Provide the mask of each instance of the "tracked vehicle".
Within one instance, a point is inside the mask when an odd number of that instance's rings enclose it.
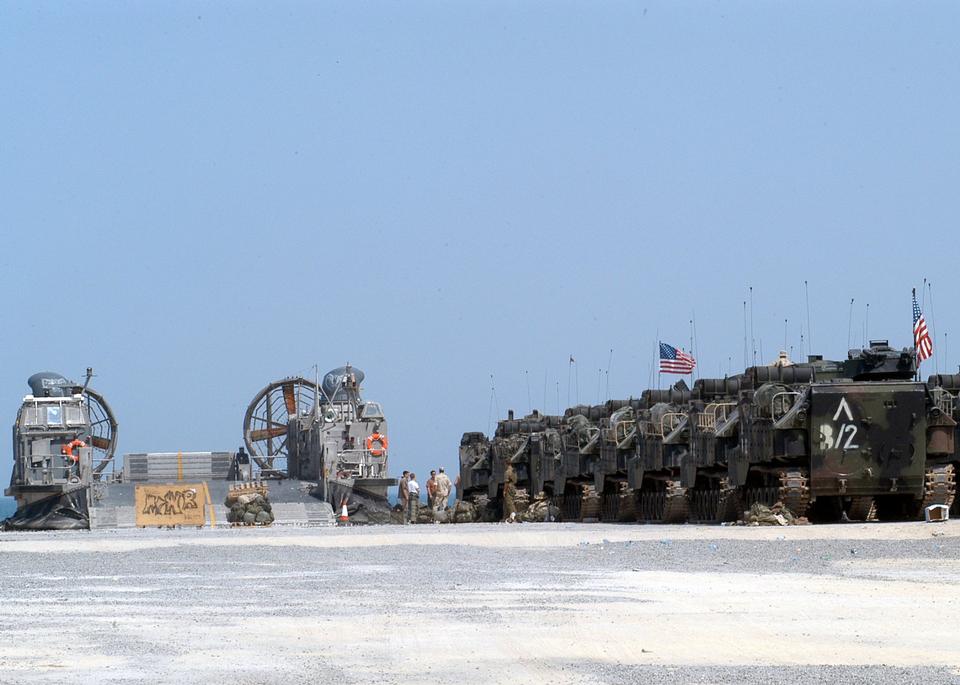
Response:
[[[641,400],[632,398],[625,400],[609,400],[606,404],[608,416],[599,420],[599,459],[594,466],[594,490],[599,493],[601,505],[601,521],[631,521],[636,519],[636,502],[628,482],[628,463],[635,453],[638,430],[637,413],[642,405]]]
[[[628,461],[628,486],[634,493],[636,518],[641,521],[678,523],[686,521],[689,515],[689,500],[686,489],[681,483],[681,469],[684,460],[690,453],[690,429],[687,408],[691,400],[691,391],[681,380],[671,388],[646,390],[641,394],[638,414],[634,456]]]
[[[729,464],[738,460],[740,449],[738,398],[743,380],[741,376],[727,378],[699,379],[695,382],[688,411],[688,424],[690,432],[689,452],[681,467],[681,486],[687,489],[691,521],[710,523],[736,520],[743,510],[738,490],[731,485],[729,477]]]
[[[822,519],[837,519],[845,512],[850,519],[867,519],[874,510],[880,519],[917,518],[925,507],[951,497],[952,480],[947,478],[947,467],[928,457],[928,431],[933,416],[945,421],[926,384],[914,380],[916,358],[912,349],[895,350],[885,341],[872,341],[869,348],[850,351],[846,361],[832,362],[813,357],[806,364],[781,367],[753,367],[745,373],[749,389],[741,393],[738,408],[740,427],[740,450],[729,464],[728,474],[731,485],[740,488],[743,503],[783,501],[797,516],[809,514]],[[933,445],[937,453],[953,445]],[[933,434],[940,436],[944,431],[938,428]]]
[[[927,427],[928,465],[935,468],[927,477],[926,487],[938,501],[951,507],[950,512],[952,516],[960,518],[960,499],[956,495],[956,475],[960,467],[960,401],[960,374],[930,375],[927,384],[930,395],[931,410]]]
[[[493,438],[488,442],[481,434],[471,433],[465,434],[461,441],[461,482],[466,484],[465,499],[471,499],[479,508],[478,515],[481,520],[498,520],[503,514],[501,506],[505,483],[505,476],[508,466],[512,466],[516,480],[515,499],[521,509],[533,498],[543,494],[548,496],[552,492],[556,458],[560,444],[558,429],[561,424],[560,417],[545,415],[536,410],[519,419],[514,418],[514,413],[510,409],[507,419],[498,422]],[[486,488],[482,493],[470,485],[481,473],[486,479]],[[481,456],[483,449],[487,454]]]
[[[670,388],[644,391],[638,400],[612,400],[603,405],[570,407],[557,428],[546,427],[535,442],[527,432],[508,456],[533,489],[543,485],[567,520],[613,520],[721,522],[735,519],[753,504],[782,502],[795,514],[821,520],[914,519],[930,504],[949,504],[956,510],[955,473],[959,467],[960,374],[931,377],[927,384],[914,379],[916,365],[914,349],[895,349],[881,339],[864,348],[849,351],[846,360],[832,362],[816,355],[796,365],[783,355],[771,366],[753,366],[737,376],[698,380],[691,391],[682,381]],[[479,456],[488,446],[482,434],[470,433],[461,441],[461,464],[469,462],[472,491],[481,491],[483,478],[489,478],[486,496],[496,507],[504,455]],[[506,431],[499,427],[497,440],[506,438]]]

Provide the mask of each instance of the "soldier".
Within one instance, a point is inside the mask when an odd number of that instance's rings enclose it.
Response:
[[[416,523],[419,511],[420,487],[416,480],[415,473],[410,473],[407,481],[408,497],[407,523]]]
[[[513,468],[512,463],[508,463],[504,475],[503,503],[504,517],[504,521],[511,521],[515,519],[516,511],[515,499],[517,478]]]
[[[406,522],[406,518],[408,506],[409,493],[407,480],[408,480],[409,471],[404,470],[398,485],[398,503],[403,516],[404,522]]]
[[[436,477],[435,493],[435,497],[433,505],[435,511],[442,511],[447,509],[448,502],[452,484],[449,478],[445,473],[444,468],[440,466],[439,473]]]
[[[426,483],[426,487],[427,503],[430,508],[435,508],[436,486],[436,470],[431,470],[429,478]]]

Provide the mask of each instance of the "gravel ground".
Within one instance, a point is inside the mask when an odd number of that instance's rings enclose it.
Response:
[[[497,683],[776,682],[825,683],[839,680],[900,683],[960,682],[960,521],[943,524],[887,524],[777,528],[541,524],[242,530],[102,531],[87,533],[2,533],[0,541],[0,682],[114,683],[155,682],[305,683],[331,680],[338,683]]]

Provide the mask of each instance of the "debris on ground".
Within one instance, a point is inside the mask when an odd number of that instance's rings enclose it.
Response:
[[[781,502],[777,502],[771,507],[758,503],[753,504],[749,510],[744,513],[742,525],[761,526],[777,526],[804,525],[810,522],[804,517],[797,517]]]
[[[552,504],[547,496],[541,492],[518,515],[519,520],[523,522],[549,522],[558,521],[560,517],[560,512],[559,508]]]
[[[274,517],[266,486],[241,485],[230,489],[225,500],[225,505],[229,508],[228,521],[234,525],[255,526],[253,525],[265,526],[273,523]]]

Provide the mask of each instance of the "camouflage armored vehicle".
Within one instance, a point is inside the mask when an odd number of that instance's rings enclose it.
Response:
[[[86,381],[82,385],[69,380],[57,373],[43,372],[35,374],[27,380],[32,393],[24,397],[13,428],[13,466],[10,484],[4,494],[16,498],[17,512],[3,523],[5,528],[16,530],[87,529],[90,525],[91,485],[110,478],[117,439],[118,424],[110,407],[102,396],[89,386],[93,370],[88,368]]]
[[[960,500],[956,496],[956,474],[960,466],[960,441],[957,434],[960,429],[960,404],[957,399],[960,394],[960,374],[930,375],[927,384],[930,395],[931,410],[928,420],[927,433],[928,465],[934,467],[928,476],[926,488],[940,491],[938,495],[942,503],[951,507],[951,516],[960,517]]]
[[[737,460],[740,449],[738,399],[743,377],[736,376],[727,378],[699,379],[695,382],[688,412],[688,424],[690,432],[689,452],[681,467],[681,486],[687,489],[690,505],[690,520],[700,522],[720,522],[736,520],[743,511],[738,490],[731,485],[728,472],[730,463]]]
[[[741,488],[743,503],[783,501],[798,517],[810,513],[820,519],[837,519],[844,511],[852,519],[867,519],[873,510],[880,519],[917,518],[925,506],[946,499],[946,466],[928,459],[928,427],[932,416],[942,417],[926,384],[914,380],[916,358],[912,349],[894,350],[886,341],[872,341],[869,348],[849,351],[847,361],[830,362],[814,356],[808,363],[794,366],[753,367],[745,372],[747,389],[741,393],[737,408],[740,424],[740,450],[728,464],[729,484]],[[939,452],[953,445],[934,445]]]
[[[476,432],[464,433],[461,439],[460,454],[460,478],[465,512],[457,512],[461,520],[494,521],[503,518],[503,502],[508,465],[512,467],[515,480],[514,504],[522,520],[526,509],[535,498],[544,499],[552,493],[555,466],[561,445],[558,429],[561,424],[561,417],[545,415],[536,410],[521,419],[515,419],[512,409],[506,419],[498,422],[493,439],[489,441],[484,434]]]
[[[646,390],[641,395],[636,417],[635,455],[627,462],[628,485],[634,492],[636,517],[641,521],[678,523],[686,521],[689,514],[689,501],[686,490],[680,483],[682,462],[690,451],[690,434],[688,408],[692,393],[682,380],[671,388]]]
[[[599,520],[601,513],[601,501],[599,491],[595,486],[597,469],[601,459],[601,434],[600,423],[610,417],[610,409],[605,405],[579,405],[566,409],[559,431],[560,447],[555,464],[552,493],[553,501],[561,512],[564,520]]]
[[[601,497],[601,521],[633,521],[636,517],[635,499],[628,483],[627,470],[628,461],[636,451],[636,439],[638,430],[637,413],[642,405],[641,400],[632,398],[625,400],[609,400],[606,404],[606,415],[598,421],[599,435],[599,459],[593,463],[594,490]]]
[[[488,492],[492,469],[492,457],[490,441],[483,432],[467,432],[462,435],[459,452],[459,477],[460,481],[457,508],[455,514],[459,522],[485,521],[489,522],[498,520],[499,512],[499,505],[495,500],[491,501]]]
[[[915,380],[915,350],[893,348],[885,341],[872,341],[868,348],[851,350],[844,361],[829,361],[815,355],[796,365],[783,354],[773,365],[751,367],[738,376],[697,380],[692,391],[681,381],[669,389],[646,390],[638,400],[612,400],[603,405],[571,407],[558,424],[547,424],[539,414],[501,422],[492,443],[479,433],[466,433],[461,443],[462,480],[466,493],[481,493],[495,508],[502,493],[505,464],[512,463],[521,491],[545,491],[562,511],[564,520],[613,520],[718,522],[735,519],[754,503],[782,503],[797,516],[809,515],[817,520],[917,518],[929,504],[941,503],[955,506],[955,473],[960,464],[958,441],[960,374],[931,377],[927,384]]]

